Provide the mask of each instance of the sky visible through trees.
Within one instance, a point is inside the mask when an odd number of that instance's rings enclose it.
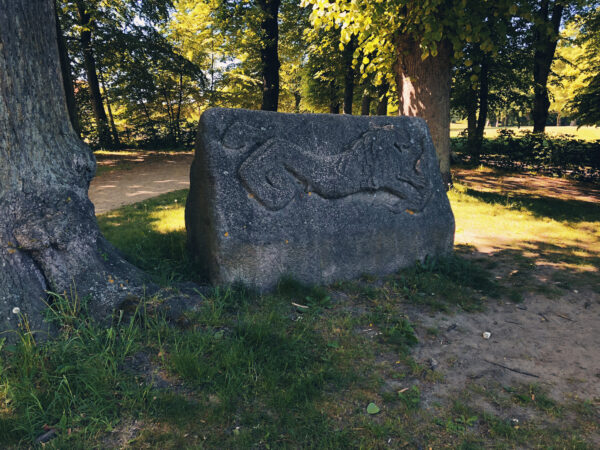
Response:
[[[150,0],[134,2],[122,0],[55,0],[62,41],[63,78],[68,79],[67,96],[72,95],[71,118],[84,139],[96,147],[142,146],[148,148],[189,146],[193,141],[200,112],[214,106],[301,112],[360,114],[406,114],[426,117],[437,147],[445,147],[448,120],[467,120],[470,145],[480,146],[484,125],[535,125],[538,132],[546,125],[600,123],[598,78],[599,2],[589,1],[532,0],[492,2],[430,0],[426,2],[359,0]]]

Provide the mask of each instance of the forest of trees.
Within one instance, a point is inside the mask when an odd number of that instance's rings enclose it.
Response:
[[[484,125],[533,125],[537,133],[552,124],[598,124],[600,120],[600,13],[598,2],[586,0],[458,1],[396,2],[328,0],[56,0],[61,60],[71,118],[79,134],[94,147],[115,148],[124,146],[169,147],[189,146],[193,142],[195,125],[201,111],[214,106],[275,110],[286,112],[321,112],[355,114],[417,114],[427,119],[437,147],[448,148],[448,115],[457,120],[467,119],[470,146],[480,146]]]

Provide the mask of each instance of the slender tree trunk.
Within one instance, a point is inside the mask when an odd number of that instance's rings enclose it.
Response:
[[[169,121],[168,119],[169,125],[169,134],[172,140],[176,139],[175,138],[174,118],[174,114],[170,99],[167,91],[165,87],[162,90],[163,96],[165,100]]]
[[[353,107],[355,70],[352,64],[353,56],[356,46],[356,38],[352,37],[348,43],[344,48],[342,57],[344,68],[344,91],[343,110],[344,114],[352,115],[353,111],[352,112]]]
[[[179,88],[178,97],[177,110],[175,122],[176,126],[176,139],[179,144],[182,141],[181,136],[181,112],[183,100],[183,75],[180,71],[179,78]]]
[[[98,131],[99,143],[101,147],[110,147],[112,144],[107,117],[104,108],[97,75],[95,58],[91,44],[90,15],[87,11],[84,2],[80,0],[75,3],[78,11],[79,23],[81,27],[80,38],[83,54],[85,71],[86,73],[94,117]]]
[[[335,80],[331,80],[329,85],[330,101],[329,112],[332,114],[339,114],[340,110],[340,104],[338,96],[337,89],[335,82]]]
[[[362,97],[361,104],[361,115],[365,116],[370,115],[370,108],[372,100],[372,98],[370,94],[369,94],[367,90],[365,90]]]
[[[400,103],[399,112],[404,115],[422,117],[427,122],[437,154],[441,173],[447,186],[451,185],[450,164],[450,120],[451,44],[447,41],[438,42],[438,55],[422,59],[419,45],[409,36],[399,35],[396,41],[396,53],[397,61],[395,65]]]
[[[550,4],[550,0],[542,0],[537,16],[538,22],[534,29],[534,65],[533,69],[534,79],[534,103],[532,112],[534,124],[533,131],[537,133],[544,133],[548,117],[548,112],[550,104],[547,86],[548,79],[558,40],[562,14],[565,6],[557,0],[551,8]],[[552,12],[549,17],[550,7]]]
[[[278,53],[279,30],[278,23],[279,7],[282,0],[258,0],[263,15],[261,23],[261,30],[263,34],[263,39],[261,49],[261,59],[263,79],[263,96],[261,110],[278,111],[279,91],[279,75],[280,63]]]
[[[74,89],[71,72],[71,65],[70,60],[66,46],[63,32],[59,20],[56,2],[55,0],[54,7],[57,36],[60,61],[61,71],[69,117],[75,133],[79,136],[81,132],[77,112],[77,106],[75,98]]]
[[[102,71],[98,66],[98,73],[100,80],[101,86],[106,103],[112,134],[113,144],[114,146],[119,147],[120,145],[120,141],[117,129],[115,124],[111,105],[110,100],[104,79]]]
[[[477,151],[477,159],[479,159],[483,144],[483,137],[487,120],[488,108],[489,86],[489,65],[486,57],[484,55],[479,76],[479,112],[477,120],[475,139],[475,143]]]
[[[476,93],[472,91],[472,95],[469,97],[467,105],[467,146],[469,154],[471,158],[471,162],[476,163],[479,161],[479,153],[477,149],[476,143],[477,115],[477,100]]]
[[[157,138],[156,134],[156,130],[154,126],[154,122],[152,119],[145,102],[142,101],[141,103],[143,111],[148,123],[150,130],[152,138],[151,138],[153,142],[156,142]]]
[[[384,116],[387,115],[388,109],[388,98],[389,84],[387,81],[383,81],[381,85],[378,88],[378,102],[376,111],[376,115]]]
[[[48,291],[69,293],[75,288],[80,296],[89,298],[88,308],[94,317],[107,317],[126,295],[141,295],[141,272],[121,259],[99,231],[92,204],[87,195],[88,187],[95,170],[95,160],[92,152],[76,135],[69,121],[59,63],[55,18],[52,0],[32,0],[26,1],[0,0],[0,312],[0,330],[15,329],[21,315],[12,313],[16,306],[26,316],[33,330],[44,330],[43,314]]]
[[[295,91],[293,94],[294,96],[294,111],[295,113],[299,113],[300,112],[301,96],[300,92]]]

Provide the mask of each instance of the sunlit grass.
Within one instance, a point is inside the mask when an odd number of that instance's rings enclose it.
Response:
[[[162,206],[157,210],[149,214],[152,229],[160,233],[181,232],[181,231],[185,232],[185,204],[181,204],[175,201],[174,204],[166,206]]]
[[[562,135],[570,135],[578,139],[589,141],[600,140],[600,127],[587,126],[583,126],[579,128],[576,126],[562,126],[558,127],[554,126],[546,126],[546,133],[551,136]],[[533,126],[524,126],[520,127],[486,127],[484,131],[484,137],[493,138],[497,136],[500,130],[511,130],[517,133],[524,131],[533,131]],[[466,123],[451,123],[451,137],[455,137],[459,135],[459,133],[466,129]]]

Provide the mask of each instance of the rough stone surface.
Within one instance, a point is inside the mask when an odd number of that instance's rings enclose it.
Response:
[[[201,117],[186,213],[189,246],[212,284],[241,282],[262,290],[271,289],[284,274],[308,283],[326,283],[367,274],[387,274],[430,256],[441,255],[452,251],[454,235],[454,219],[443,185],[433,145],[425,122],[418,118],[400,117],[363,117],[334,115],[288,114],[234,109],[209,109]]]

